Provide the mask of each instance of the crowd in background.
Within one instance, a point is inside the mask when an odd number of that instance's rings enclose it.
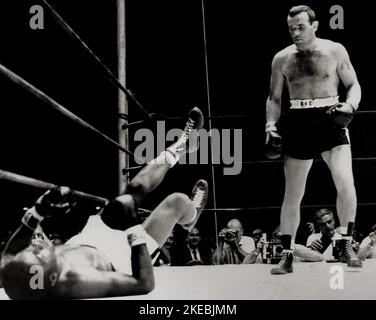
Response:
[[[244,230],[243,225],[239,219],[230,219],[225,227],[220,230],[216,239],[209,239],[197,226],[188,231],[179,228],[174,230],[160,249],[160,252],[153,266],[185,266],[206,265],[239,264],[270,263],[274,264],[279,262],[282,248],[279,240],[280,230],[278,225],[269,234],[258,227],[250,231]],[[336,261],[336,240],[340,240],[340,235],[336,230],[336,222],[334,213],[327,209],[321,209],[316,211],[311,222],[305,223],[301,228],[304,234],[300,238],[300,242],[295,245],[294,257],[295,261],[307,261],[311,262],[322,261]],[[361,236],[354,234],[353,247],[360,259],[376,258],[376,225],[370,226],[368,234]],[[63,235],[56,232],[46,233],[39,227],[35,233],[35,238],[41,238],[53,245],[59,245],[64,244],[66,240]],[[7,241],[12,234],[11,230],[3,238],[0,244],[0,253],[4,248]]]

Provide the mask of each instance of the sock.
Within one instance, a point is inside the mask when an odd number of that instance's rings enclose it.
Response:
[[[347,227],[341,227],[343,226],[339,227],[339,233],[342,235],[347,235]]]
[[[291,249],[292,247],[292,239],[291,235],[281,235],[281,237],[280,237],[283,249],[284,250],[293,250]]]
[[[180,157],[179,153],[173,148],[168,148],[165,152],[167,161],[170,165],[172,167],[179,161]]]
[[[343,237],[343,239],[351,239],[353,234],[354,228],[354,222],[349,222],[347,227],[340,226],[342,227],[339,228],[339,232]]]

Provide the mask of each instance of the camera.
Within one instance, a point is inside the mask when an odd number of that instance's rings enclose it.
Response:
[[[342,250],[343,245],[344,245],[342,240],[334,240],[333,243],[333,250],[332,254],[335,260],[339,260],[340,258],[341,248]]]
[[[224,236],[226,240],[233,240],[237,235],[236,231],[232,230],[228,229],[230,230],[228,230],[225,232],[225,236]]]
[[[283,248],[281,243],[279,240],[275,240],[268,243],[268,247],[270,262],[271,264],[275,264],[279,263],[282,258],[282,254]]]
[[[266,234],[264,233],[262,238],[263,240],[263,247],[262,251],[263,263],[270,264],[278,264],[282,258],[283,247],[281,241],[278,239],[271,239],[270,241],[266,241]]]

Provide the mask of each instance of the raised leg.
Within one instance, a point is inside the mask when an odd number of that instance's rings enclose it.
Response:
[[[143,225],[147,233],[160,245],[161,247],[170,234],[175,225],[177,224],[184,225],[193,220],[196,214],[196,209],[193,203],[189,197],[180,193],[175,193],[170,195],[159,204],[158,206],[144,222]]]

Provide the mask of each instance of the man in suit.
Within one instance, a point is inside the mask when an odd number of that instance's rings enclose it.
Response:
[[[176,266],[199,265],[211,265],[211,253],[210,249],[202,245],[202,240],[199,228],[195,227],[188,231],[186,239],[186,245],[185,245],[173,255],[171,264]]]

